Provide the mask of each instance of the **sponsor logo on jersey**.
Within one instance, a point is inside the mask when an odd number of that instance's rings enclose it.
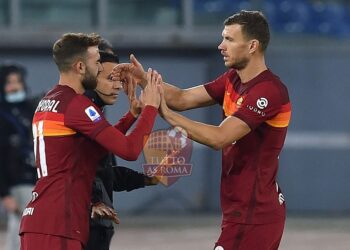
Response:
[[[36,192],[32,192],[32,201],[31,199],[32,202],[36,200],[38,198],[39,194]]]
[[[283,203],[284,203],[285,199],[282,193],[279,193],[279,202],[281,206]]]
[[[85,109],[85,112],[92,122],[96,122],[100,120],[101,120],[101,116],[100,115],[93,106],[89,106],[89,107]]]
[[[262,116],[262,117],[266,116],[266,113],[262,111],[256,107],[253,106],[248,104],[246,107],[251,111],[255,112],[253,113],[257,113],[257,114]]]
[[[34,207],[27,207],[29,208],[25,208],[23,212],[22,216],[33,215],[34,209]]]
[[[214,250],[223,250],[225,249],[221,246],[217,246]]]
[[[257,107],[260,109],[265,109],[268,105],[268,100],[266,98],[262,97],[258,99],[256,103]]]

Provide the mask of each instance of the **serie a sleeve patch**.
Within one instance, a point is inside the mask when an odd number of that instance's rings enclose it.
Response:
[[[100,115],[97,111],[93,106],[89,106],[89,107],[85,109],[85,112],[89,118],[92,122],[97,122],[101,120],[101,116]]]

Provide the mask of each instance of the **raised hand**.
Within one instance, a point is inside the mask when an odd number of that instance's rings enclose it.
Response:
[[[163,85],[161,84],[159,84],[158,87],[160,94],[161,101],[160,102],[159,113],[161,116],[161,117],[165,118],[167,114],[168,114],[170,110],[167,105],[166,103],[164,89],[163,90]]]
[[[112,220],[114,223],[119,224],[120,222],[119,218],[117,217],[117,213],[115,212],[113,208],[108,207],[108,206],[101,202],[94,204],[92,206],[91,218],[100,218]]]
[[[124,82],[123,84],[123,88],[125,93],[127,96],[129,101],[130,111],[134,117],[138,117],[138,116],[141,112],[144,105],[143,104],[139,99],[137,99],[136,93],[137,85],[135,81],[133,80],[130,81],[132,82],[128,84]]]
[[[159,108],[160,102],[160,95],[158,85],[160,85],[162,80],[161,76],[157,71],[150,69],[148,69],[147,76],[147,85],[144,89],[141,95],[141,99],[145,106],[146,105],[150,105]]]
[[[122,63],[115,66],[113,70],[111,75],[113,80],[117,80],[122,81],[128,84],[130,84],[132,80],[133,80],[142,87],[144,88],[147,84],[147,74],[144,70],[142,65],[136,58],[132,53],[130,56],[130,63]]]

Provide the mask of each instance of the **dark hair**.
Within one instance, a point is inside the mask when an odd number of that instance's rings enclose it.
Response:
[[[98,46],[99,50],[102,51],[109,53],[115,54],[114,48],[113,47],[111,43],[107,40],[103,38],[100,41],[99,45]]]
[[[227,18],[224,22],[225,26],[236,24],[242,25],[242,32],[244,36],[248,39],[256,39],[260,42],[261,46],[261,51],[265,51],[268,45],[270,38],[269,26],[267,20],[263,14],[259,11],[251,11],[241,10],[240,12],[233,15]]]
[[[101,63],[110,62],[115,63],[119,63],[119,57],[116,55],[103,51],[99,51],[100,55],[100,61]]]
[[[0,101],[3,100],[4,100],[5,94],[5,87],[8,75],[13,74],[13,73],[18,74],[23,84],[24,89],[27,93],[27,89],[28,90],[25,82],[26,72],[25,68],[23,66],[16,64],[2,64],[4,65],[0,65]]]
[[[58,40],[57,40],[53,46],[53,58],[55,62],[58,67],[60,72],[66,72],[70,70],[72,65],[77,59],[84,60],[86,59],[86,53],[88,48],[92,46],[98,46],[101,39],[99,35],[92,33],[93,34],[73,33],[66,33]]]

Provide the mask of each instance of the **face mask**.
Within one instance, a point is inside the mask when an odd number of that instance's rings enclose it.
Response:
[[[22,90],[12,93],[10,93],[5,95],[5,100],[9,103],[16,103],[24,101],[26,97],[26,94],[24,90]]]

